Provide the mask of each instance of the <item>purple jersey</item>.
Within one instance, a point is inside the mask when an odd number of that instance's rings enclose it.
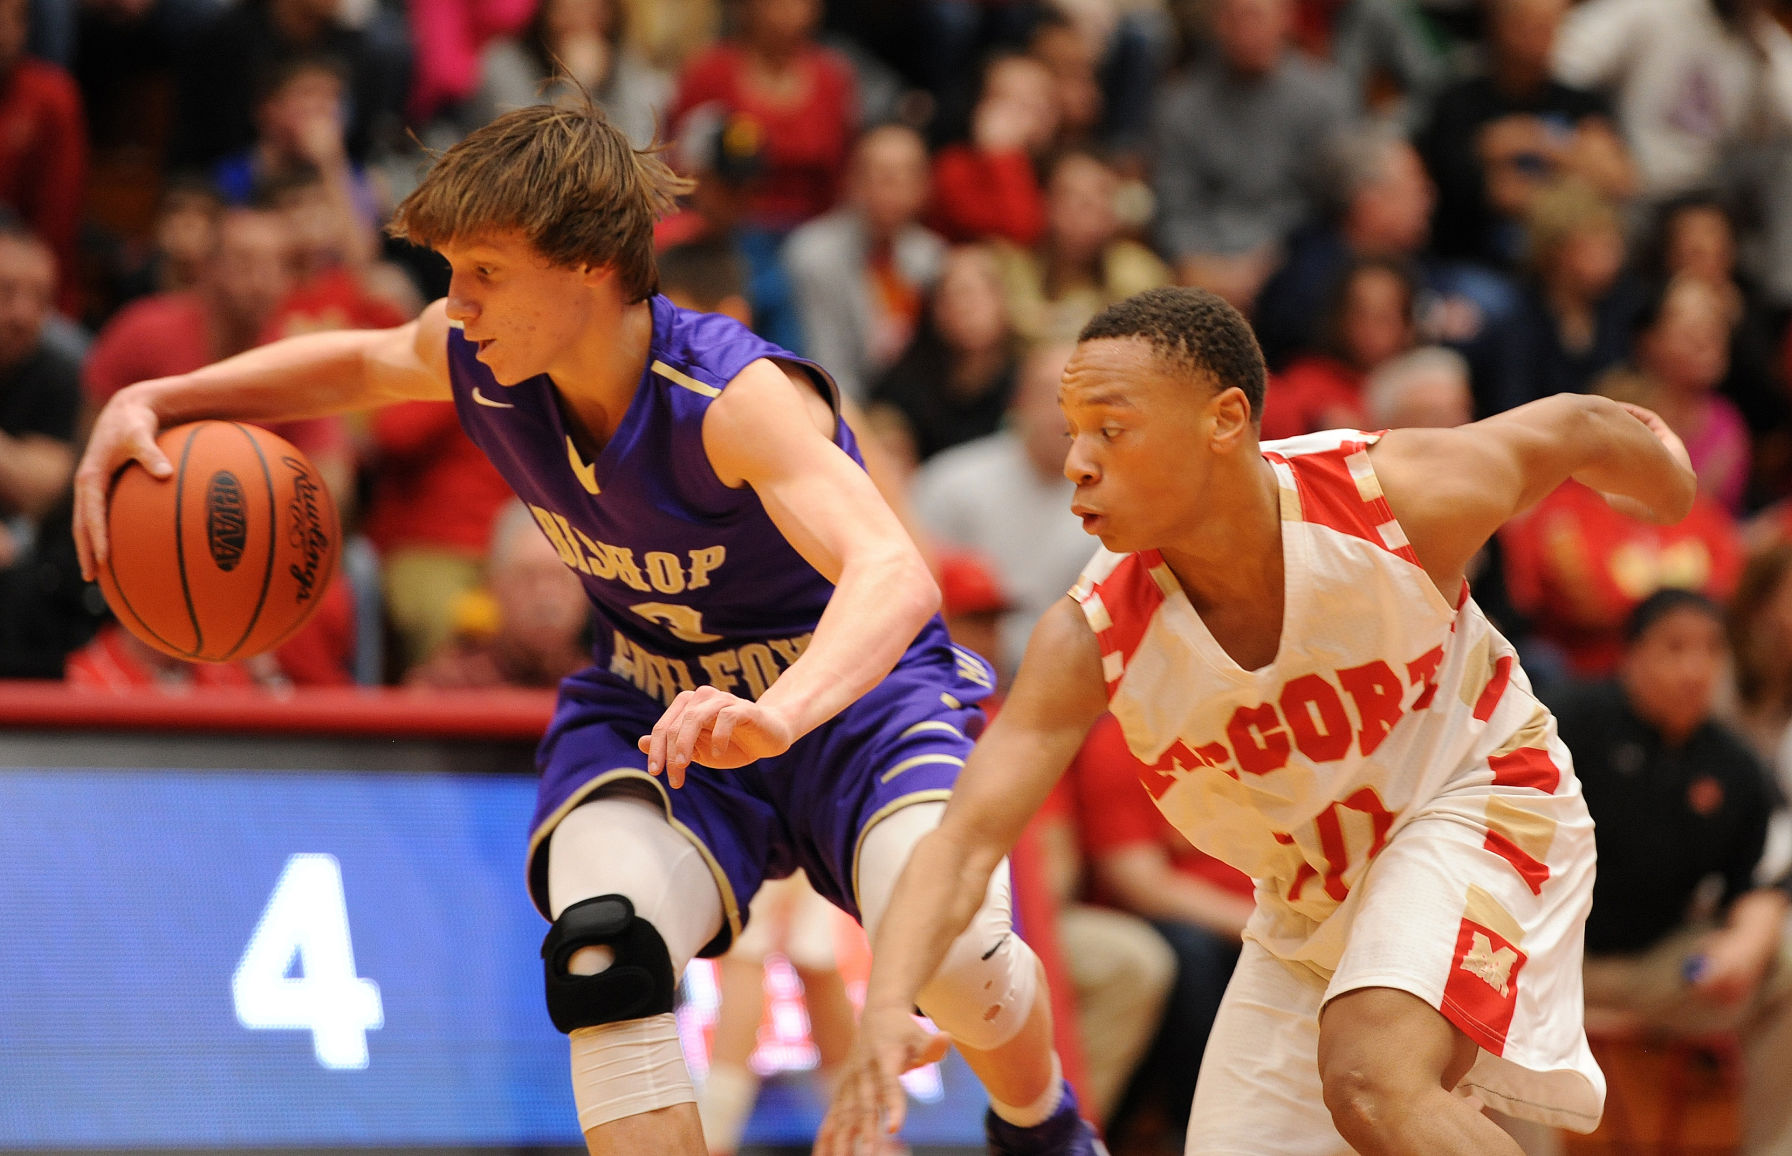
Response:
[[[753,699],[802,653],[834,587],[790,546],[750,487],[729,488],[713,472],[702,442],[702,423],[710,403],[751,361],[768,357],[801,364],[838,410],[834,384],[823,370],[758,337],[731,318],[678,309],[662,296],[651,298],[653,333],[647,368],[617,431],[593,462],[585,462],[569,436],[550,379],[544,374],[507,388],[499,386],[458,331],[449,336],[449,361],[454,397],[463,426],[527,505],[565,563],[577,572],[597,613],[594,662],[666,705],[682,691],[706,684]],[[835,440],[856,461],[859,452],[845,423],[837,420]]]
[[[701,437],[708,405],[748,363],[765,356],[803,366],[838,412],[835,384],[821,368],[771,344],[729,318],[682,310],[655,295],[649,363],[617,431],[593,462],[584,459],[569,436],[550,379],[543,374],[507,388],[499,386],[458,330],[448,336],[450,377],[461,423],[530,509],[565,563],[579,574],[597,615],[593,667],[562,682],[559,708],[538,754],[542,777],[530,853],[531,893],[545,915],[545,844],[560,816],[618,778],[636,780],[659,794],[672,821],[703,847],[723,895],[728,924],[704,954],[720,952],[744,922],[746,905],[761,881],[803,867],[822,894],[856,913],[855,851],[866,827],[898,805],[946,796],[982,720],[978,704],[993,688],[993,677],[979,657],[953,647],[937,614],[920,632],[895,670],[869,693],[780,756],[733,771],[691,766],[684,788],[672,792],[647,775],[635,742],[679,692],[704,684],[755,699],[803,653],[834,587],[787,543],[751,487],[729,488],[713,473]],[[856,461],[861,460],[849,429],[836,418],[835,441]]]

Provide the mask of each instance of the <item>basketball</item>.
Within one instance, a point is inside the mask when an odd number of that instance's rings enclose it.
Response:
[[[334,571],[339,543],[337,511],[314,466],[294,445],[263,429],[230,421],[204,421],[168,428],[157,442],[175,469],[167,480],[158,480],[133,461],[113,481],[105,517],[111,558],[98,568],[101,590],[119,622],[140,640],[170,655],[194,661],[223,662],[246,658],[272,649],[293,634],[318,606]]]

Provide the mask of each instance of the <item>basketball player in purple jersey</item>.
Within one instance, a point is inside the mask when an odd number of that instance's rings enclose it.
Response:
[[[119,392],[100,414],[77,476],[76,538],[86,573],[107,554],[103,513],[108,479],[133,458],[161,478],[172,470],[152,440],[162,426],[207,417],[261,422],[352,411],[409,399],[453,399],[464,427],[510,482],[587,591],[597,619],[594,665],[567,679],[537,758],[542,778],[529,855],[529,893],[552,925],[543,946],[549,1016],[571,1039],[574,1096],[591,1153],[703,1155],[704,1144],[672,1013],[676,979],[693,956],[720,954],[738,932],[760,882],[803,868],[816,889],[874,930],[913,845],[936,824],[977,729],[993,678],[980,658],[952,646],[935,611],[939,595],[912,543],[867,478],[828,373],[722,317],[679,310],[658,294],[651,228],[686,185],[653,154],[634,150],[596,109],[537,106],[506,114],[445,153],[397,212],[393,232],[439,250],[452,268],[449,295],[397,330],[315,334],[269,345],[187,375],[143,382]],[[918,1002],[955,1041],[992,1096],[986,1123],[992,1153],[1100,1153],[1058,1069],[1039,961],[1011,931],[1006,877],[998,873],[973,924]]]

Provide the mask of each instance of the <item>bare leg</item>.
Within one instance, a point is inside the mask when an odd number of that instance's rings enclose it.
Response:
[[[811,1035],[819,1054],[819,1066],[824,1071],[834,1071],[843,1063],[852,1045],[856,1026],[854,1013],[842,978],[836,968],[819,969],[793,964],[802,983],[811,1027]]]
[[[706,1149],[695,1103],[684,1103],[620,1119],[591,1129],[584,1134],[590,1156],[638,1156],[643,1153],[666,1154],[670,1156],[705,1156]]]
[[[1474,1063],[1477,1046],[1432,1007],[1409,993],[1387,988],[1364,988],[1330,1000],[1320,1013],[1319,1063],[1326,1105],[1341,1135],[1364,1156],[1523,1156],[1518,1144],[1467,1100],[1451,1092]]]

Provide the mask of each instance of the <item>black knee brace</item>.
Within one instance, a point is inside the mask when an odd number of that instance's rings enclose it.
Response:
[[[561,1032],[671,1012],[674,1007],[676,980],[666,944],[652,924],[635,916],[631,901],[622,895],[612,894],[584,900],[567,907],[546,934],[541,950],[545,966],[547,1007],[553,1023]],[[573,975],[566,970],[569,958],[582,947],[607,945],[615,952],[612,966],[595,975]]]

